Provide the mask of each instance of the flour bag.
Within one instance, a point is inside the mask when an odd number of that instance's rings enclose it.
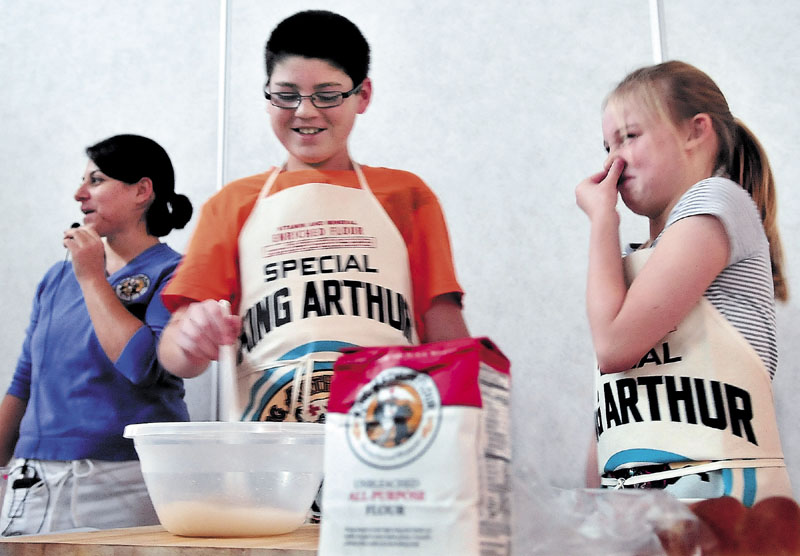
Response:
[[[483,338],[448,341],[409,347],[392,346],[347,350],[335,363],[327,413],[320,555],[501,555],[510,554],[511,510],[510,475],[510,362],[489,339]]]

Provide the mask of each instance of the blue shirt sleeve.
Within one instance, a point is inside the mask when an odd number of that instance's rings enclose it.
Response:
[[[130,382],[139,386],[149,386],[159,381],[167,372],[159,363],[157,357],[157,344],[163,329],[171,316],[163,303],[160,294],[172,276],[172,272],[161,279],[157,290],[152,294],[145,313],[144,325],[137,330],[126,345],[115,364],[118,371],[127,378]]]

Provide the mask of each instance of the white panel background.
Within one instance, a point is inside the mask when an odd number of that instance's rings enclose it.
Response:
[[[610,88],[630,70],[652,62],[648,3],[641,0],[514,1],[466,4],[452,0],[274,2],[269,0],[231,0],[225,180],[261,171],[282,160],[281,148],[270,132],[263,97],[263,45],[270,30],[284,17],[302,8],[327,8],[352,18],[373,46],[374,103],[358,121],[350,143],[353,157],[366,164],[403,168],[421,175],[440,197],[449,225],[460,280],[466,291],[466,315],[473,334],[490,336],[513,361],[513,430],[518,521],[529,513],[529,495],[539,480],[564,487],[580,486],[592,419],[592,354],[583,301],[588,224],[574,202],[574,184],[599,167],[604,157],[599,121],[601,101]],[[219,11],[218,0],[59,0],[0,0],[0,180],[3,202],[0,207],[0,257],[6,261],[0,295],[4,316],[0,330],[0,385],[9,381],[24,333],[34,287],[48,266],[62,258],[61,231],[80,216],[72,196],[85,164],[84,147],[114,133],[133,132],[151,136],[166,147],[176,167],[177,189],[189,195],[197,207],[216,189]],[[664,0],[667,55],[698,65],[718,81],[733,107],[765,144],[779,182],[780,218],[792,291],[800,296],[800,264],[796,245],[800,196],[792,181],[800,171],[800,161],[792,152],[800,139],[797,114],[800,5],[774,0],[758,4]],[[800,484],[800,446],[796,433],[798,381],[800,306],[794,298],[779,311],[781,364],[774,384],[786,455],[795,484]],[[209,375],[187,382],[193,419],[211,417]],[[623,240],[636,241],[646,234],[645,224],[623,211]],[[190,228],[166,238],[178,250],[184,247]]]
[[[197,207],[216,187],[217,88],[219,25],[219,0],[122,1],[80,0],[0,0],[0,183],[2,199],[0,217],[0,258],[5,261],[0,298],[4,318],[0,327],[0,388],[4,390],[12,375],[28,321],[35,287],[49,266],[65,257],[61,241],[63,229],[83,218],[73,197],[86,165],[85,148],[114,134],[137,133],[156,139],[169,153],[176,172],[176,190],[189,196]],[[210,383],[204,376],[187,395],[199,418],[211,417],[205,391]],[[194,218],[185,230],[173,232],[165,240],[175,248],[182,251],[194,224]]]

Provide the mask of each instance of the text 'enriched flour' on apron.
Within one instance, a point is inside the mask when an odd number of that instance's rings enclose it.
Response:
[[[490,340],[483,338],[441,342],[412,347],[379,347],[348,350],[335,362],[327,419],[320,555],[420,554],[498,555],[510,553],[511,504],[510,495],[510,363]]]

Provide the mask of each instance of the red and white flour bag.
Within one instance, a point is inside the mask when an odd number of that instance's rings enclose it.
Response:
[[[335,362],[326,421],[321,537],[319,555],[492,555],[509,554],[511,538],[510,446],[510,362],[489,339],[473,338],[408,347],[379,347],[348,350]]]

